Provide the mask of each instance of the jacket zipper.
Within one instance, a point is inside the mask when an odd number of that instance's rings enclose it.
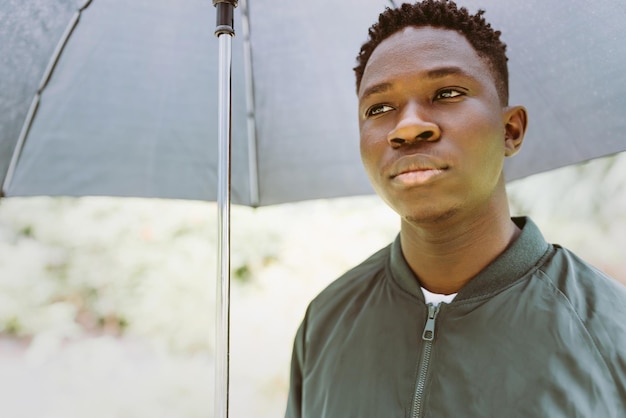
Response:
[[[411,418],[420,418],[422,415],[423,401],[423,397],[430,360],[435,330],[435,323],[436,317],[439,311],[439,305],[436,306],[429,302],[428,307],[428,316],[422,335],[423,345],[423,349],[416,383]]]

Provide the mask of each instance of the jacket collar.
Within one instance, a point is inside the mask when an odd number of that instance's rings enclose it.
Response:
[[[536,267],[547,252],[552,247],[545,240],[535,223],[528,217],[511,218],[521,230],[521,233],[513,243],[490,264],[466,284],[460,291],[452,303],[462,300],[490,295],[505,288]],[[388,268],[394,280],[406,291],[422,300],[423,296],[417,279],[402,254],[399,233],[391,246],[391,250]]]

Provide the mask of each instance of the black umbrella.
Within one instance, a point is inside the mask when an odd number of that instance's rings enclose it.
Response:
[[[143,0],[128,2],[120,0],[0,0],[0,178],[4,196],[53,195],[112,195],[215,200],[226,178],[218,179],[218,43],[214,37],[214,9],[207,1]],[[242,0],[235,10],[235,32],[232,48],[232,160],[232,202],[254,206],[316,198],[368,194],[371,190],[359,160],[355,88],[351,70],[356,54],[377,14],[393,2],[378,0],[319,1],[259,0],[249,3]],[[522,152],[506,164],[508,180],[625,150],[626,50],[621,46],[626,5],[616,0],[595,1],[592,7],[581,0],[562,3],[534,1],[514,2],[468,0],[461,3],[470,9],[485,8],[487,19],[501,31],[509,48],[512,104],[524,104],[530,113],[530,126]]]
[[[0,180],[4,180],[12,157],[15,163],[3,190],[6,196],[41,195],[92,195],[147,196],[216,200],[217,187],[217,103],[218,43],[214,36],[215,8],[204,0],[148,0],[128,2],[117,0],[0,0]],[[358,157],[355,86],[351,69],[367,29],[390,1],[378,0],[319,1],[259,0],[241,3],[235,10],[235,36],[233,40],[233,144],[233,203],[255,206],[317,198],[365,194],[372,192]],[[603,0],[589,4],[581,0],[566,2],[468,0],[461,3],[471,9],[486,8],[486,18],[502,31],[510,56],[511,102],[529,108],[530,124],[523,151],[507,163],[508,180],[624,150],[625,146],[626,50],[623,46],[626,2]],[[49,77],[40,82],[74,13],[84,7]],[[39,106],[31,121],[28,111],[39,89]]]

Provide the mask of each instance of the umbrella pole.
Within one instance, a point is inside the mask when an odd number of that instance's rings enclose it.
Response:
[[[216,320],[215,383],[214,418],[228,418],[229,390],[229,354],[230,340],[229,336],[230,316],[230,209],[231,171],[230,167],[231,159],[231,56],[232,38],[234,34],[233,19],[234,9],[237,5],[237,0],[213,0],[217,16],[217,25],[215,33],[219,41],[218,146],[218,268],[216,306],[217,313]]]

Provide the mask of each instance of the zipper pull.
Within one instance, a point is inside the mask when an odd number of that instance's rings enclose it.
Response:
[[[423,340],[428,341],[433,341],[434,337],[435,325],[435,321],[437,314],[439,310],[439,305],[436,306],[429,302],[428,307],[428,316],[424,330],[422,336]]]

